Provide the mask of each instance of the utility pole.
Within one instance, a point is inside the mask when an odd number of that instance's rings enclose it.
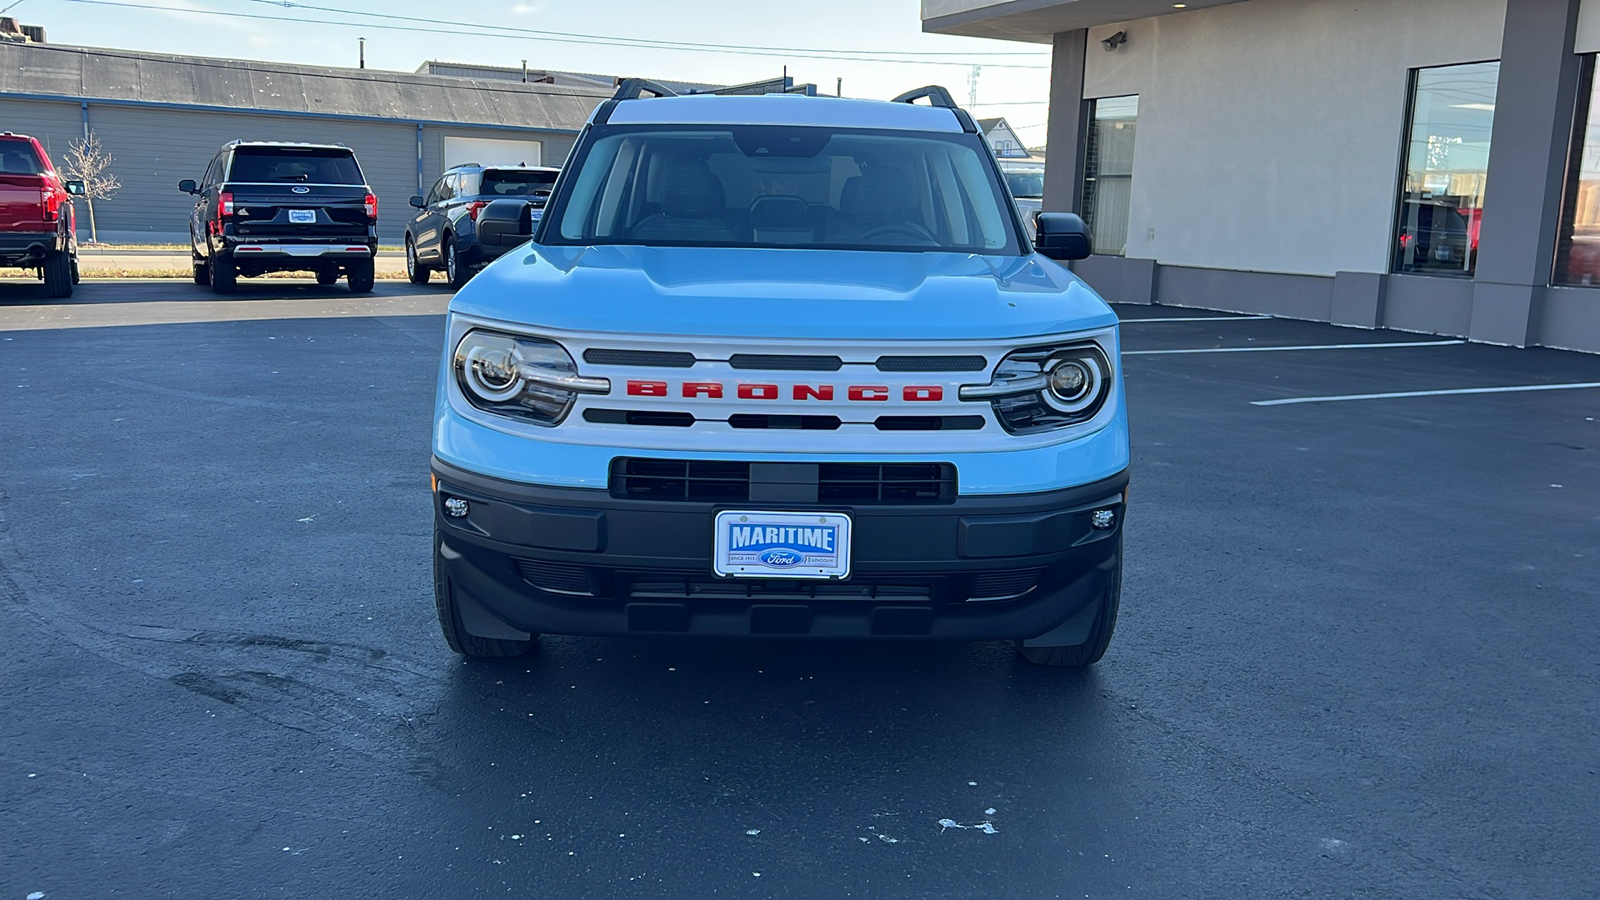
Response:
[[[977,65],[973,65],[970,72],[969,81],[968,106],[970,109],[976,107],[977,103],[978,82],[981,70],[981,66]]]
[[[365,69],[365,38],[363,37],[358,38],[359,46],[359,55],[358,68]]]
[[[836,97],[842,97],[842,77],[838,77],[836,81]]]
[[[522,83],[528,83],[529,77],[527,59],[522,59]]]

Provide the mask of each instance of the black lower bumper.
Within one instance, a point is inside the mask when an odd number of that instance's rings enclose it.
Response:
[[[59,232],[0,232],[0,265],[37,265],[42,263],[45,253],[63,249],[64,243]]]
[[[1034,494],[970,497],[921,506],[833,506],[785,503],[780,509],[846,511],[853,516],[853,574],[845,581],[719,578],[712,573],[713,517],[720,504],[617,499],[605,490],[558,488],[509,482],[470,473],[434,460],[436,552],[464,609],[465,626],[478,636],[515,638],[518,632],[597,635],[650,633],[982,640],[1060,637],[1084,612],[1103,596],[1119,568],[1126,473],[1081,487]],[[460,519],[444,514],[444,501],[452,497],[468,501],[468,514]],[[1091,512],[1110,509],[1115,517],[1109,529],[1093,527]]]

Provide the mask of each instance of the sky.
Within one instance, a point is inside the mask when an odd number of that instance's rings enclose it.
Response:
[[[770,4],[739,0],[397,0],[65,0],[0,0],[0,10],[24,23],[45,26],[50,43],[202,56],[354,67],[358,59],[358,38],[365,37],[368,68],[410,72],[429,59],[460,62],[548,69],[714,83],[739,83],[780,76],[786,67],[797,83],[815,82],[823,93],[832,93],[841,77],[845,96],[886,99],[915,86],[942,83],[965,106],[970,97],[972,65],[981,65],[972,112],[979,117],[1004,116],[1030,145],[1044,143],[1050,49],[1046,45],[922,34],[917,0],[815,0]],[[702,49],[601,45],[548,36],[485,32],[483,25],[618,38],[786,49],[791,52],[725,53]],[[924,55],[893,61],[876,58],[817,58],[850,55],[849,51],[901,51]]]

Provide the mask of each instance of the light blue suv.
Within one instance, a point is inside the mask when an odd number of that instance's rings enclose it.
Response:
[[[1031,242],[981,134],[943,88],[922,88],[888,103],[788,95],[676,97],[650,82],[628,81],[591,116],[537,225],[517,200],[497,200],[479,215],[484,238],[518,242],[451,301],[434,418],[435,576],[439,620],[450,647],[471,657],[518,656],[542,633],[692,635],[1015,641],[1030,662],[1081,667],[1102,658],[1119,608],[1129,443],[1116,316],[1084,282],[1052,260],[1086,257],[1090,239],[1077,215],[1045,213]]]

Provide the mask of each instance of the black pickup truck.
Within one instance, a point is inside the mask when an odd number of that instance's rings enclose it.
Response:
[[[278,271],[311,271],[319,284],[332,285],[344,274],[352,292],[371,292],[375,276],[377,198],[367,184],[352,150],[341,145],[234,141],[220,148],[200,181],[184,179],[178,189],[198,196],[190,222],[195,282],[223,295],[236,291],[238,276],[252,277]]]

